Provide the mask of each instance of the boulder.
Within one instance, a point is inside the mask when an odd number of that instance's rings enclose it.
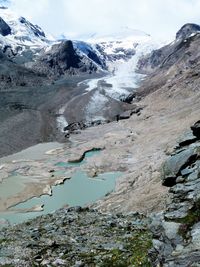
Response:
[[[191,128],[192,131],[194,136],[196,136],[199,140],[200,138],[200,120],[196,122]]]
[[[176,182],[176,179],[180,171],[185,168],[190,164],[197,155],[195,148],[189,148],[186,150],[184,150],[179,153],[172,156],[164,163],[162,170],[162,181],[163,185],[172,187]]]
[[[185,133],[179,140],[179,147],[181,147],[189,145],[195,142],[197,139],[195,135],[193,135],[193,133],[190,129],[190,131]]]
[[[128,111],[126,111],[122,113],[119,115],[118,115],[117,119],[120,120],[122,120],[130,118],[132,114],[132,111],[130,110]]]

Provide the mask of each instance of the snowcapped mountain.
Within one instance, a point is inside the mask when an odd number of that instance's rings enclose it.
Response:
[[[129,61],[134,58],[134,63],[141,52],[148,53],[153,49],[158,47],[158,43],[153,40],[151,36],[141,31],[124,28],[121,32],[110,35],[106,35],[102,36],[97,34],[94,34],[87,39],[87,41],[73,41],[74,46],[77,50],[80,55],[84,55],[95,62],[99,66],[113,75],[124,67],[123,75],[126,76],[132,66]],[[129,72],[133,71],[133,67]]]
[[[2,52],[16,63],[21,64],[36,71],[42,72],[42,74],[58,76],[65,74],[78,74],[79,72],[94,72],[103,68],[101,61],[95,53],[89,46],[89,44],[82,45],[83,53],[76,43],[70,43],[69,40],[55,40],[45,33],[38,25],[34,25],[25,18],[14,13],[9,8],[1,7],[0,10],[0,46]],[[77,64],[74,64],[75,60]]]
[[[0,10],[0,44],[2,52],[16,63],[40,73],[58,78],[62,75],[76,75],[83,72],[87,73],[102,72],[106,73],[110,78],[106,81],[114,84],[112,91],[106,93],[119,99],[121,95],[126,95],[130,92],[125,88],[131,88],[133,84],[132,74],[133,75],[136,62],[141,54],[149,52],[153,49],[158,47],[149,35],[141,31],[131,29],[127,27],[119,30],[119,32],[103,36],[98,34],[94,34],[88,37],[86,41],[74,40],[71,41],[63,36],[59,41],[51,38],[38,26],[31,23],[25,18],[14,13],[8,8],[2,7]],[[88,84],[88,90],[91,90],[91,85]]]
[[[68,95],[66,101],[60,94],[57,103],[53,111],[51,104],[46,104],[47,114],[54,114],[57,121],[57,127],[64,133],[68,123],[81,122],[85,125],[89,125],[97,120],[104,121],[109,121],[115,119],[117,115],[121,114],[129,108],[129,101],[126,101],[138,85],[143,76],[136,72],[136,66],[140,56],[149,52],[158,47],[149,35],[143,32],[126,28],[114,34],[102,36],[96,34],[86,40],[70,40],[64,36],[60,39],[51,39],[39,26],[35,25],[22,16],[18,16],[7,8],[0,8],[0,90],[7,91],[27,91],[28,94],[37,87],[38,93],[42,87],[52,89],[52,94],[57,92],[53,92],[54,86],[68,82],[69,76],[76,76],[83,81],[76,84],[76,79],[72,79],[75,83],[76,93],[72,92],[72,98],[69,102]],[[21,93],[19,98],[25,101],[28,107],[30,104],[22,93]],[[15,108],[21,107],[15,99],[15,94],[13,98]],[[95,79],[94,75],[88,76],[97,72],[99,79]],[[82,77],[88,77],[84,82]],[[67,87],[63,86],[63,92]],[[46,103],[46,98],[44,95],[44,102]]]
[[[128,102],[128,97],[130,100],[140,81],[144,78],[144,75],[139,74],[137,71],[137,65],[139,58],[159,47],[161,44],[153,39],[151,36],[139,31],[130,31],[130,30],[110,37],[106,36],[99,38],[95,36],[87,42],[79,41],[75,41],[73,42],[77,49],[88,56],[92,53],[95,53],[104,64],[107,74],[102,78],[85,80],[81,84],[85,84],[87,93],[76,99],[69,104],[68,111],[76,105],[76,100],[80,106],[84,106],[82,117],[87,121],[107,121],[123,111],[123,102]]]
[[[139,59],[148,54],[159,47],[160,47],[160,43],[154,40],[150,37],[144,38],[143,41],[139,41],[135,43],[135,35],[131,42],[131,38],[127,41],[122,40],[107,42],[96,44],[96,49],[100,47],[108,47],[111,49],[106,51],[105,50],[100,54],[104,59],[105,64],[108,71],[107,77],[104,77],[104,84],[107,84],[107,86],[102,87],[103,89],[101,93],[107,96],[107,97],[111,97],[117,100],[121,100],[126,98],[134,90],[138,87],[138,84],[144,76],[137,72],[137,66]],[[85,90],[91,91],[99,86],[99,84],[102,79],[94,79],[83,82],[89,87]],[[115,51],[117,45],[120,45],[120,52]]]
[[[1,6],[0,11],[0,19],[1,17],[0,26],[0,41],[1,45],[22,46],[27,47],[25,46],[36,47],[40,47],[45,45],[50,42],[49,41],[44,32],[40,27],[31,23],[23,17],[21,17],[16,14],[7,8]],[[2,31],[4,31],[4,34],[2,34]]]
[[[88,53],[88,51],[93,51],[101,60],[104,64],[109,74],[104,80],[108,84],[113,86],[107,86],[103,91],[104,94],[117,100],[125,98],[130,94],[130,91],[137,87],[137,83],[143,77],[137,71],[137,63],[139,58],[149,53],[153,50],[156,49],[162,45],[159,41],[155,40],[149,35],[141,31],[124,28],[121,32],[110,35],[105,36],[101,36],[96,34],[89,38],[87,43],[85,42],[75,41],[76,47],[84,53]],[[84,82],[88,85],[88,92],[98,87],[99,79]]]

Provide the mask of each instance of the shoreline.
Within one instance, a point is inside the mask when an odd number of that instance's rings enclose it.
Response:
[[[94,153],[94,158],[99,156],[97,150],[91,146],[80,149],[76,146],[70,149],[64,149],[63,145],[56,143],[55,144],[47,143],[45,148],[43,150],[44,153],[42,158],[42,148],[38,156],[31,153],[31,149],[36,152],[38,145],[15,154],[4,159],[7,165],[5,171],[7,171],[7,177],[4,178],[2,182],[3,188],[0,188],[0,191],[3,190],[9,179],[13,179],[11,173],[18,173],[18,177],[13,178],[23,180],[24,186],[17,194],[13,192],[10,196],[6,198],[1,195],[0,214],[13,212],[16,213],[16,206],[27,202],[35,198],[39,199],[48,196],[52,197],[52,189],[53,190],[58,187],[65,184],[68,180],[70,181],[74,174],[78,171],[89,174],[88,179],[93,183],[94,180],[104,182],[101,178],[101,180],[90,177],[91,173],[91,168],[87,169],[87,166],[92,158],[87,156],[88,153]],[[66,169],[61,167],[57,167],[57,163],[63,162],[70,166]],[[20,155],[25,155],[30,154],[30,159],[25,160],[21,159],[19,161]],[[106,171],[101,171],[102,175],[106,175]],[[34,160],[34,158],[40,158],[40,160]],[[45,144],[40,144],[40,146],[45,146]],[[36,175],[40,172],[40,176]],[[114,186],[112,190],[116,190]],[[29,211],[33,210],[29,207]],[[55,147],[52,150],[52,145]],[[17,154],[17,160],[15,159]],[[38,207],[41,204],[37,204]],[[4,217],[0,215],[3,219]],[[49,194],[50,190],[51,194]]]

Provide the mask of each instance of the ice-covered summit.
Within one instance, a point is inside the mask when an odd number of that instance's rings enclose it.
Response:
[[[3,6],[0,9],[0,41],[1,45],[18,46],[26,46],[37,47],[43,45],[44,45],[49,42],[49,41],[44,32],[39,26],[33,24],[23,17],[10,10],[10,9]],[[1,6],[1,1],[0,4]]]

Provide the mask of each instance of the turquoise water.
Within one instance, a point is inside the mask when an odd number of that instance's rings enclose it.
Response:
[[[87,159],[88,158],[93,157],[93,156],[98,154],[102,151],[98,150],[92,150],[94,151],[90,151],[86,153],[84,159],[82,161],[78,162],[71,163],[67,162],[65,162],[61,161],[56,163],[55,166],[60,167],[65,167],[63,168],[72,167],[78,167],[86,163]]]
[[[16,212],[5,213],[1,214],[0,218],[8,219],[10,223],[19,223],[34,217],[41,215],[50,213],[66,205],[73,206],[84,206],[87,204],[92,203],[101,198],[114,189],[116,180],[121,174],[120,172],[106,173],[100,175],[96,178],[89,178],[86,173],[79,171],[73,175],[71,179],[66,181],[63,185],[55,186],[53,188],[53,196],[44,195],[38,198],[33,198],[23,203],[17,205],[12,209]],[[29,209],[37,205],[41,205],[44,204],[44,211],[40,212],[22,212],[16,210],[25,209]]]
[[[88,175],[80,169],[79,171],[76,171],[70,180],[66,180],[64,184],[55,186],[53,186],[52,191],[52,196],[46,195],[39,197],[35,197],[17,205],[13,207],[8,212],[0,213],[0,219],[6,219],[12,224],[16,223],[20,223],[29,219],[42,215],[50,213],[64,206],[84,206],[94,202],[101,198],[114,189],[116,180],[121,174],[120,172],[116,172],[100,174],[98,177],[92,178],[88,177]],[[10,197],[23,190],[26,183],[26,179],[30,179],[34,177],[25,177],[14,174],[3,182],[0,186],[0,197],[6,200],[6,197]],[[55,176],[63,173],[64,168],[64,172],[70,167],[79,167],[86,163],[87,159],[101,152],[99,151],[91,151],[86,153],[85,158],[81,162],[77,163],[59,162],[55,163],[56,166],[62,168],[53,173]],[[25,212],[25,210],[29,210],[36,206],[41,206],[39,205],[44,205],[44,210],[40,212]]]
[[[0,185],[0,199],[5,199],[12,196],[17,194],[21,192],[25,187],[25,181],[28,179],[22,176],[16,175],[15,176],[11,176],[3,180],[3,181]]]

